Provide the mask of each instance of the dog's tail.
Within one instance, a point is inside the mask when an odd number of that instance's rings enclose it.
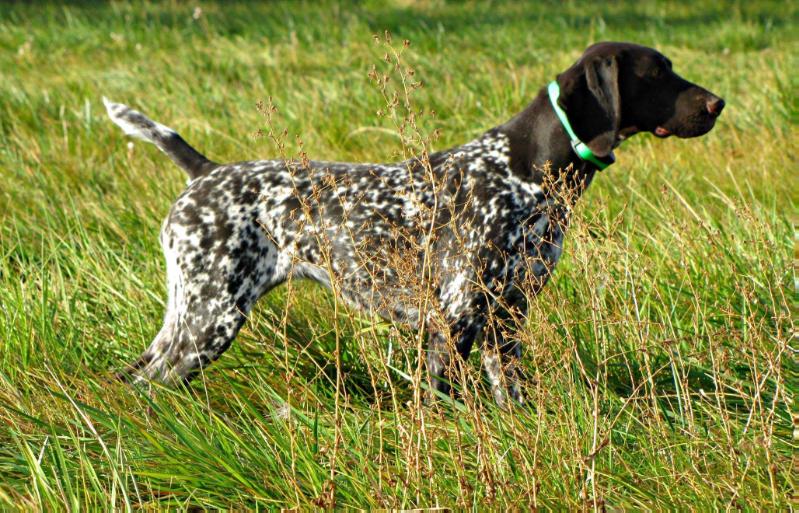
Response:
[[[172,129],[150,119],[141,113],[123,104],[113,103],[103,96],[103,102],[112,121],[123,129],[126,134],[145,140],[154,144],[171,158],[174,162],[188,173],[190,179],[194,179],[205,174],[218,166],[192,147],[176,132]]]

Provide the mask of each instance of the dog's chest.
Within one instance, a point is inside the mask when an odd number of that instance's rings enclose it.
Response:
[[[462,254],[460,266],[474,272],[483,286],[489,288],[492,294],[516,301],[525,283],[535,292],[545,284],[560,258],[564,234],[568,221],[568,208],[546,197],[540,187],[532,183],[521,181],[509,174],[494,174],[494,178],[484,179],[481,197],[473,207],[473,222],[463,227],[462,233],[472,231],[469,237],[473,241]],[[469,293],[460,289],[459,293]]]

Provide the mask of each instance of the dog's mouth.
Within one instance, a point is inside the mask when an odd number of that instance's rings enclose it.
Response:
[[[655,136],[662,139],[667,138],[673,135],[680,138],[691,138],[701,136],[709,132],[714,126],[716,121],[716,117],[701,114],[697,114],[687,119],[682,123],[676,125],[670,124],[658,125],[650,131]]]
[[[654,135],[660,138],[666,138],[672,135],[672,132],[668,129],[664,127],[660,126],[657,126],[652,132]]]

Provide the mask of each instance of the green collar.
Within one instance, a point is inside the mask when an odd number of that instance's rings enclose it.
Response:
[[[605,162],[601,160],[592,152],[590,148],[577,137],[569,122],[566,114],[557,102],[560,93],[560,89],[557,81],[553,80],[548,86],[549,97],[554,110],[558,117],[563,127],[570,138],[571,145],[575,153],[582,159],[590,162],[597,166],[599,170],[603,170],[615,162],[615,155],[611,152],[609,156],[609,162]]]

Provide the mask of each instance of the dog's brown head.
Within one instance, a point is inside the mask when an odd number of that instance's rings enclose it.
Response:
[[[656,50],[638,45],[626,43],[604,42],[590,46],[577,62],[557,77],[561,92],[558,103],[564,109],[577,134],[597,156],[607,156],[621,140],[639,132],[650,132],[659,137],[674,135],[683,138],[700,136],[710,131],[725,105],[724,100],[703,88],[684,79],[672,71],[671,61]]]

